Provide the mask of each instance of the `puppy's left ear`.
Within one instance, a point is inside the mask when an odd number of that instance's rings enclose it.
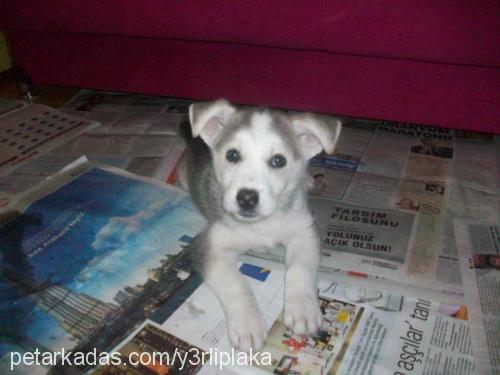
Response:
[[[307,113],[303,113],[299,114],[291,115],[291,125],[298,139],[298,143],[302,153],[306,159],[310,159],[324,150],[329,154],[333,153],[335,147],[340,135],[342,125],[340,120],[336,118]]]

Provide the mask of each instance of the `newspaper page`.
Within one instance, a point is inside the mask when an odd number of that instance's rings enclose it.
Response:
[[[2,303],[0,311],[0,366],[5,374],[14,367],[18,373],[44,372],[62,366],[65,370],[70,365],[84,369],[83,363],[62,361],[61,353],[72,351],[75,362],[79,353],[90,358],[108,352],[150,317],[162,323],[190,292],[198,287],[200,280],[191,269],[191,260],[185,248],[205,224],[186,193],[158,181],[141,177],[109,167],[97,167],[85,161],[67,168],[24,194],[0,211],[0,292]],[[36,352],[47,360],[38,366],[21,366],[20,358],[26,355],[33,357]]]
[[[5,175],[22,163],[38,157],[67,142],[87,130],[97,127],[99,123],[95,121],[67,114],[46,106],[37,104],[25,105],[21,103],[15,102],[11,105],[3,105],[0,115],[0,176]]]
[[[324,319],[320,330],[310,337],[295,335],[283,325],[281,312],[282,307],[284,271],[262,268],[256,273],[244,273],[254,293],[270,329],[262,354],[271,360],[252,364],[262,372],[278,374],[422,374],[474,374],[474,368],[467,309],[464,305],[453,305],[433,302],[420,298],[412,298],[376,289],[355,287],[324,280],[319,284],[320,304]],[[202,284],[159,329],[204,351],[221,352],[231,351],[226,335],[225,316],[211,290]],[[237,373],[244,373],[248,366],[228,364],[224,368]]]
[[[179,141],[174,137],[163,135],[131,135],[109,134],[84,134],[58,150],[58,154],[64,156],[76,156],[84,155],[94,162],[110,165],[128,170],[130,172],[144,176],[157,178],[164,181],[166,176],[162,175],[161,167],[175,143]]]
[[[493,223],[470,222],[459,220],[455,220],[455,228],[465,291],[465,299],[470,311],[472,341],[474,346],[474,359],[478,374],[500,374],[500,302],[499,298],[500,292],[500,225]]]
[[[184,149],[184,143],[176,136],[176,130],[180,122],[186,119],[188,107],[191,101],[155,96],[99,92],[88,90],[82,90],[62,108],[66,112],[55,119],[49,116],[51,121],[69,124],[69,115],[75,115],[80,118],[102,122],[102,126],[98,128],[86,128],[86,134],[72,140],[69,134],[58,137],[64,140],[55,146],[60,146],[37,158],[10,169],[8,174],[0,177],[0,207],[5,207],[18,194],[32,187],[57,172],[64,166],[84,155],[93,162],[115,166],[143,176],[155,178],[164,182],[171,174]],[[0,109],[1,113],[18,111],[30,106],[23,102],[15,101],[2,101]],[[39,117],[40,122],[46,122],[46,118]]]
[[[427,287],[443,293],[443,297],[455,299],[458,304],[463,297],[462,281],[455,240],[454,218],[496,220],[499,212],[497,175],[490,171],[498,169],[498,144],[491,135],[409,124],[381,122],[371,128],[362,127],[353,132],[349,125],[343,129],[348,142],[342,142],[342,133],[336,151],[333,155],[320,155],[312,160],[310,169],[314,184],[310,194],[310,204],[321,229],[324,257],[322,264],[332,270],[337,269],[379,277],[418,288]],[[426,292],[419,297],[435,298],[435,294]]]
[[[82,90],[66,104],[61,109],[69,113],[101,122],[102,126],[92,132],[110,134],[126,134],[175,135],[179,124],[185,119],[190,101],[159,96],[154,96],[106,92],[87,90]]]
[[[453,177],[449,196],[449,209],[455,218],[466,220],[481,221],[496,221],[498,217],[498,187],[498,173],[494,173],[500,166],[498,155],[499,146],[493,140],[492,136],[483,134],[462,132],[456,140],[452,176]]]
[[[371,289],[350,287],[332,283],[326,290],[321,291],[323,295],[348,301],[364,308],[362,315],[342,357],[334,359],[330,374],[475,374],[466,306],[461,305],[453,305],[438,303],[420,298],[411,298]]]
[[[97,144],[104,141],[113,144],[121,144],[125,142],[140,143],[139,147],[134,147],[127,152],[128,158],[123,159],[123,153],[111,145],[105,150],[92,149],[87,156],[92,160],[102,162],[104,156],[110,157],[112,162],[108,163],[125,169],[134,173],[166,181],[172,173],[179,158],[184,148],[184,143],[177,137],[177,131],[181,123],[187,120],[187,112],[192,101],[168,97],[118,93],[87,90],[82,90],[66,104],[61,109],[69,113],[73,113],[83,117],[100,121],[102,126],[90,132],[89,137],[91,142],[96,136],[101,135],[101,141],[97,140]]]

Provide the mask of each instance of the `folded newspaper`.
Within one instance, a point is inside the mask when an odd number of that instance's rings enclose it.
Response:
[[[79,161],[21,196],[0,212],[0,231],[1,359],[0,366],[22,373],[45,370],[69,364],[58,358],[48,356],[62,350],[85,353],[109,351],[148,317],[162,322],[180,300],[183,293],[188,293],[199,284],[199,277],[191,273],[184,248],[203,227],[204,221],[193,207],[188,195],[174,187],[113,168],[97,167],[87,161]],[[45,355],[46,361],[38,366],[31,366],[22,360],[17,367],[17,359],[36,352]]]

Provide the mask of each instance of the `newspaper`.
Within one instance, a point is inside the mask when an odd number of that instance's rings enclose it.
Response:
[[[4,207],[17,195],[41,182],[55,173],[65,166],[82,156],[86,157],[94,163],[109,165],[127,170],[132,173],[165,181],[170,174],[184,147],[182,141],[174,137],[162,135],[155,136],[147,135],[84,134],[45,155],[21,165],[7,175],[0,177],[0,207]]]
[[[388,309],[383,307],[365,306],[362,317],[343,358],[334,362],[332,374],[380,374],[384,373],[403,374],[475,374],[469,326],[465,320],[467,312],[463,305],[452,305],[437,303],[419,298],[402,298],[400,310],[394,304]],[[373,292],[373,299],[377,298]]]
[[[410,298],[384,291],[343,285],[325,280],[319,286],[321,309],[325,318],[318,333],[309,337],[295,335],[284,326],[281,316],[284,273],[278,270],[261,269],[261,273],[245,274],[267,322],[271,328],[262,353],[270,356],[271,360],[264,364],[256,363],[259,373],[290,374],[380,374],[384,373],[405,374],[474,374],[474,366],[466,306],[437,303],[419,298]],[[225,316],[211,290],[202,284],[164,324],[156,326],[166,335],[173,336],[205,351],[222,352],[231,350],[225,334]],[[233,366],[227,365],[226,369],[239,373],[244,373],[245,366]],[[267,274],[265,278],[259,277],[263,271]],[[239,268],[250,265],[243,263]]]
[[[2,374],[12,367],[12,353],[31,353],[37,351],[49,355],[63,350],[84,353],[107,353],[148,318],[163,322],[182,300],[183,294],[187,295],[200,284],[199,276],[192,273],[189,255],[184,249],[205,224],[186,193],[157,181],[140,177],[111,167],[97,167],[90,162],[79,161],[18,197],[0,212],[0,293],[2,302],[0,312],[0,364]],[[69,365],[59,358],[44,365],[15,369],[23,373]],[[170,303],[166,303],[172,295],[176,296]]]
[[[0,176],[5,175],[21,164],[38,157],[61,145],[87,130],[97,127],[99,123],[95,121],[90,121],[80,117],[70,115],[46,106],[37,104],[28,104],[17,101],[3,101],[0,107]]]
[[[12,352],[27,354],[37,350],[48,356],[62,349],[71,350],[73,362],[70,371],[106,374],[142,373],[255,374],[277,373],[282,374],[448,374],[498,373],[498,317],[496,273],[480,265],[498,255],[499,241],[500,137],[411,124],[347,119],[334,155],[319,155],[310,162],[310,205],[320,228],[322,247],[319,293],[324,322],[319,332],[309,337],[293,335],[282,322],[284,276],[283,247],[262,252],[252,248],[238,266],[253,291],[270,331],[262,353],[251,358],[233,349],[227,338],[225,316],[215,296],[192,267],[190,243],[205,225],[186,193],[163,182],[176,183],[175,167],[185,147],[173,134],[191,101],[83,90],[63,108],[69,113],[104,123],[102,127],[65,142],[59,148],[20,166],[0,180],[0,334],[0,368],[12,369]],[[69,368],[59,359],[37,367],[16,365],[14,373],[58,373]],[[76,361],[79,354],[115,360],[110,363]],[[176,362],[160,363],[133,359],[152,359],[152,351]],[[84,154],[91,162],[81,160],[55,173]]]
[[[39,158],[9,170],[10,174],[0,177],[0,207],[6,206],[16,195],[37,184],[57,172],[64,166],[84,155],[93,162],[118,167],[133,173],[165,181],[171,173],[184,148],[183,142],[179,138],[174,136],[179,123],[186,118],[186,113],[189,102],[170,98],[128,94],[108,93],[86,90],[82,90],[61,109],[65,111],[64,116],[74,115],[102,123],[100,127],[86,129],[86,133],[75,139],[71,139],[79,133],[71,133],[62,137],[58,147]],[[28,106],[22,102],[7,101],[0,108],[1,112],[16,110]],[[51,109],[51,114],[56,110]]]
[[[466,302],[469,307],[472,339],[474,347],[474,357],[478,374],[500,374],[500,303],[499,299],[500,291],[500,226],[494,223],[472,222],[456,220],[455,224],[462,275],[464,281],[465,297]]]
[[[179,125],[185,118],[190,101],[157,96],[138,95],[87,90],[82,90],[60,109],[64,111],[101,122],[102,126],[92,132],[110,134],[126,134],[175,135]]]

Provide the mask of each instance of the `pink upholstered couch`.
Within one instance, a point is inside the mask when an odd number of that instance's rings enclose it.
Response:
[[[14,60],[28,71],[38,83],[160,94],[199,99],[226,97],[236,102],[309,110],[361,117],[430,124],[498,133],[500,128],[500,6],[497,0],[467,1],[400,1],[374,0],[288,1],[101,0],[87,1],[61,0],[2,0],[0,4],[0,26],[6,33]]]

